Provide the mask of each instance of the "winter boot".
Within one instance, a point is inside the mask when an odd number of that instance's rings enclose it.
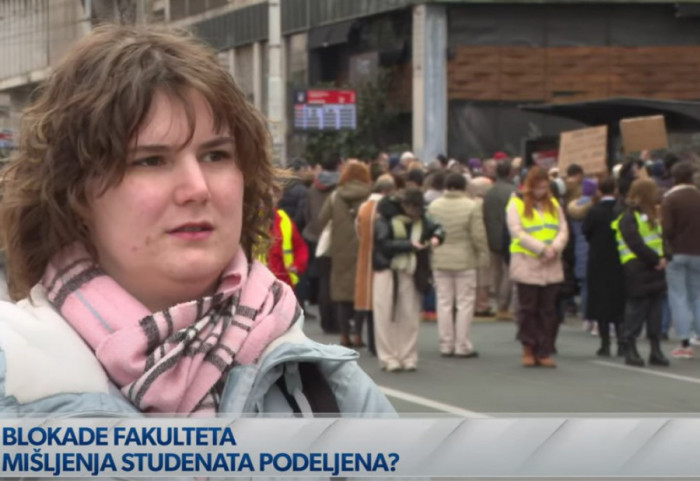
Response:
[[[657,339],[650,339],[650,343],[651,351],[649,359],[649,364],[656,366],[666,367],[670,366],[670,361],[666,358],[661,349],[660,345],[660,341],[657,337]]]
[[[636,347],[636,343],[633,341],[626,346],[625,353],[625,364],[638,367],[644,367],[644,361],[639,354]]]

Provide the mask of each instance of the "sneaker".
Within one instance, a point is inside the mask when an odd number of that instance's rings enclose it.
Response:
[[[671,352],[671,357],[678,359],[693,359],[693,349],[690,347],[686,348],[679,346]]]
[[[410,371],[408,372],[416,371],[417,369],[417,365],[412,363],[408,363],[403,366],[404,371]]]
[[[402,368],[401,364],[397,362],[387,363],[386,370],[389,372],[397,372],[401,370]]]
[[[693,335],[690,340],[690,344],[693,346],[700,346],[700,339],[696,336],[698,335]]]

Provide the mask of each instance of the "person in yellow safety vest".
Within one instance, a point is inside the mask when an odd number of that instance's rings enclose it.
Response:
[[[651,349],[649,363],[658,366],[669,366],[669,361],[664,355],[660,347],[661,336],[662,306],[666,293],[665,269],[667,262],[664,256],[660,217],[658,211],[659,195],[658,188],[652,179],[638,179],[633,182],[627,196],[627,208],[611,225],[616,237],[620,258],[625,274],[626,307],[624,320],[621,331],[622,341],[625,351],[625,364],[639,367],[644,366],[644,361],[637,350],[636,341],[645,324]]]
[[[283,210],[277,209],[271,231],[271,243],[265,256],[259,256],[259,260],[267,265],[277,278],[293,287],[298,283],[299,276],[306,270],[308,259],[308,248],[293,222]]]
[[[568,241],[568,229],[563,212],[551,193],[548,172],[534,165],[529,171],[524,182],[522,192],[512,195],[506,209],[507,224],[511,239],[510,250],[510,274],[512,281],[516,283],[518,299],[518,338],[523,348],[521,363],[525,367],[540,366],[553,368],[555,364],[551,357],[559,322],[556,306],[560,283],[565,279],[560,256]]]

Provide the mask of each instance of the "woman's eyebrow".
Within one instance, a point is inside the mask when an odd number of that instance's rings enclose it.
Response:
[[[221,137],[211,140],[205,142],[199,145],[199,149],[208,149],[218,147],[225,144],[230,144],[235,145],[234,138],[229,136]]]
[[[170,145],[158,144],[144,144],[136,146],[131,152],[134,154],[143,153],[164,153],[173,150]],[[208,149],[217,147],[226,144],[234,144],[234,138],[229,136],[212,139],[201,144],[200,143],[199,149]]]

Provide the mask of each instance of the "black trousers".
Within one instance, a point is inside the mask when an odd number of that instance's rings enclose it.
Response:
[[[361,336],[362,328],[361,320],[358,320],[355,315],[354,304],[353,302],[336,302],[335,304],[337,309],[340,331],[341,335],[357,334]]]
[[[660,293],[641,298],[628,298],[626,303],[624,320],[621,331],[622,340],[626,344],[633,344],[642,331],[643,326],[646,326],[647,337],[651,340],[659,340],[661,336],[662,312],[662,306],[665,293]]]
[[[340,332],[340,328],[337,316],[337,309],[330,296],[331,262],[330,257],[321,257],[316,259],[316,265],[319,279],[318,300],[321,329],[328,334],[336,334]]]
[[[556,284],[543,286],[518,283],[517,288],[519,307],[519,321],[518,340],[524,345],[532,348],[534,355],[539,358],[547,358],[553,353],[559,322],[556,303],[560,285]]]

